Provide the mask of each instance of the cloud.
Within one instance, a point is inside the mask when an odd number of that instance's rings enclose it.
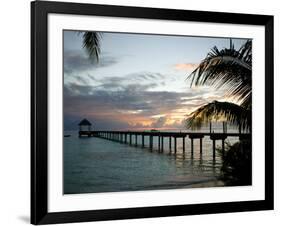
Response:
[[[158,85],[152,82],[147,84],[137,83],[126,84],[122,79],[119,80],[113,77],[106,82],[109,82],[97,87],[72,83],[65,85],[64,90],[64,110],[67,126],[71,125],[70,121],[76,119],[80,119],[85,117],[91,120],[95,125],[97,129],[124,129],[171,128],[178,128],[183,129],[182,119],[188,114],[190,109],[196,107],[200,101],[201,104],[204,95],[209,91],[192,90],[184,92],[151,91],[150,88]],[[153,116],[159,115],[158,118]]]
[[[98,62],[95,61],[90,59],[89,58],[86,53],[80,50],[81,51],[75,51],[71,50],[73,51],[64,51],[64,72],[67,73],[74,73],[92,70],[99,68],[106,67],[116,64],[118,61],[115,57],[107,55],[101,55]]]
[[[199,64],[193,63],[181,63],[174,65],[174,68],[177,70],[192,71],[197,68]]]
[[[144,82],[148,81],[149,82],[153,81],[153,82],[161,80],[166,76],[160,73],[154,72],[141,71],[141,72],[134,73],[130,73],[122,76],[107,76],[103,78],[100,79],[100,82],[104,82],[102,83],[108,82],[108,81],[121,83],[122,82],[129,83]]]
[[[71,90],[76,94],[84,95],[88,95],[91,90],[97,90],[118,91],[131,90],[135,91],[142,90],[147,90],[152,89],[160,85],[161,86],[165,85],[164,78],[165,76],[159,73],[145,72],[141,72],[137,73],[131,73],[124,76],[102,76],[102,77],[97,74],[94,75],[89,73],[83,76],[79,75],[65,76],[64,84],[71,92]],[[79,85],[80,89],[78,90],[75,88]]]
[[[167,122],[167,118],[165,117],[161,117],[156,120],[156,121],[151,124],[151,127],[160,128],[164,126],[165,126],[166,122]]]
[[[72,80],[65,82],[64,87],[64,106],[65,128],[77,129],[77,122],[83,118],[87,118],[95,125],[95,129],[105,129],[110,130],[115,129],[119,130],[138,129],[149,129],[153,128],[162,129],[184,129],[184,118],[191,112],[203,104],[210,102],[215,99],[218,100],[222,97],[222,94],[217,95],[210,87],[195,88],[175,91],[163,91],[163,87],[161,87],[161,83],[165,81],[165,75],[160,73],[144,72],[126,74],[125,76],[106,76],[100,77],[94,74],[86,74],[82,76],[71,76]]]

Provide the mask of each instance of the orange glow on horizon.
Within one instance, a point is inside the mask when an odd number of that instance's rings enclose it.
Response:
[[[118,121],[128,125],[128,129],[127,127],[126,130],[149,130],[153,129],[162,130],[167,130],[184,129],[184,122],[187,117],[194,111],[200,107],[213,101],[212,97],[219,101],[230,101],[235,103],[232,98],[220,97],[222,98],[214,98],[217,96],[211,95],[209,101],[202,104],[196,107],[195,100],[188,101],[195,104],[194,107],[184,108],[177,108],[165,113],[163,112],[159,112],[154,115],[147,115],[143,114],[143,110],[122,110],[103,111],[103,109],[99,109],[99,111],[95,111],[91,113],[87,113],[87,116],[99,119],[111,121]]]

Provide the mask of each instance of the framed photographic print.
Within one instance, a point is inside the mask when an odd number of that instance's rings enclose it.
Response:
[[[156,217],[246,211],[273,210],[273,16],[117,6],[36,1],[31,3],[31,193],[31,224],[41,224]]]

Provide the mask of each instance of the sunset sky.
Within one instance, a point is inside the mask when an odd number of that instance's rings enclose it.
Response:
[[[93,123],[93,129],[125,130],[166,129],[185,129],[184,120],[188,114],[200,106],[214,100],[224,100],[224,90],[215,91],[212,87],[202,87],[190,88],[190,81],[185,79],[215,45],[219,48],[229,47],[229,39],[154,35],[111,33],[102,33],[100,59],[98,63],[89,60],[82,43],[82,35],[74,31],[64,31],[64,124],[65,130],[78,129],[77,125],[81,119],[86,118]],[[239,48],[246,40],[233,39],[234,47]]]

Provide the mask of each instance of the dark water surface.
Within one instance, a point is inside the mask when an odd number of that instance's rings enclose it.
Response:
[[[212,144],[208,137],[203,138],[203,156],[199,155],[199,140],[194,140],[194,154],[192,158],[190,151],[190,140],[186,138],[186,152],[182,153],[182,139],[177,138],[177,154],[169,154],[168,143],[168,139],[164,139],[164,153],[158,153],[156,149],[151,152],[148,148],[135,147],[111,141],[93,137],[89,138],[78,138],[78,131],[66,132],[72,137],[64,137],[64,194],[86,193],[127,191],[182,188],[195,186],[198,187],[206,182],[213,182],[211,186],[215,186],[218,177],[220,173],[221,159],[217,153],[215,162],[213,161],[212,152]],[[158,145],[158,139],[154,138],[154,148],[157,149]],[[229,138],[228,141],[235,142],[235,138]],[[148,145],[148,139],[144,142]]]

